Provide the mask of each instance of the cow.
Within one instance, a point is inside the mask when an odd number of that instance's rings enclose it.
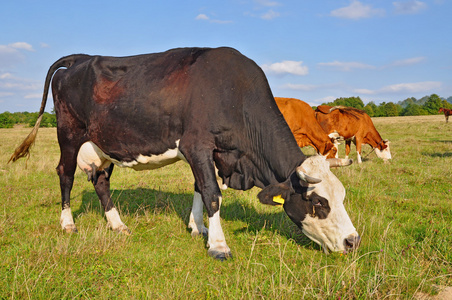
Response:
[[[391,155],[388,140],[383,140],[374,125],[371,119],[364,111],[351,107],[337,106],[333,107],[326,105],[319,105],[315,111],[316,117],[320,125],[328,134],[335,135],[337,134],[345,139],[346,143],[346,157],[347,159],[350,152],[351,141],[355,144],[357,153],[357,159],[358,163],[362,163],[361,150],[363,144],[369,144],[373,149],[378,157],[383,159],[385,162],[392,158]]]
[[[123,222],[110,197],[110,182],[114,166],[127,167],[137,170],[156,169],[180,160],[189,163],[195,180],[193,204],[188,223],[192,236],[207,234],[208,255],[222,261],[231,257],[220,222],[220,209],[222,198],[220,187],[247,190],[255,186],[262,188],[257,197],[261,203],[269,205],[282,205],[289,218],[311,239],[321,245],[324,251],[352,251],[358,247],[360,238],[343,205],[345,190],[338,178],[330,171],[328,167],[351,164],[349,160],[327,160],[321,156],[305,157],[299,148],[276,104],[264,73],[256,63],[231,47],[215,48],[177,48],[165,52],[125,57],[93,56],[83,54],[66,56],[58,60],[49,68],[46,78],[39,117],[32,131],[11,157],[10,162],[29,155],[30,146],[34,142],[45,107],[51,83],[57,123],[57,136],[61,154],[57,170],[60,181],[62,207],[60,223],[65,232],[77,232],[70,208],[70,195],[77,165],[85,172],[92,183],[105,212],[107,223],[112,230],[130,234],[128,227]],[[203,205],[207,212],[209,229],[203,225]]]
[[[446,122],[447,123],[448,123],[448,119],[449,117],[452,113],[452,109],[449,109],[441,107],[440,108],[438,112],[439,113],[443,112],[445,116]]]
[[[330,138],[319,124],[315,116],[314,110],[306,102],[293,98],[289,98],[275,97],[275,99],[279,109],[283,115],[297,142],[299,147],[312,146],[318,153],[327,157],[328,158],[332,158],[336,157],[337,151],[337,145],[338,143],[336,138]]]

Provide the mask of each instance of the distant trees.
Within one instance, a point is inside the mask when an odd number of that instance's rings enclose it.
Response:
[[[346,98],[338,98],[332,102],[326,103],[326,105],[335,106],[344,106],[353,107],[359,109],[364,109],[364,104],[360,97],[350,97]]]
[[[323,104],[334,106],[340,105],[352,107],[364,110],[369,116],[374,117],[403,116],[433,115],[438,113],[439,108],[442,107],[452,109],[452,97],[445,99],[440,97],[436,94],[431,94],[433,95],[423,97],[419,100],[413,97],[404,100],[397,103],[389,102],[381,102],[378,106],[372,101],[364,105],[360,97],[338,98],[332,102],[324,103]]]
[[[5,112],[0,114],[0,128],[11,128],[17,124],[24,124],[33,127],[36,122],[38,117],[38,113],[20,112],[13,113],[9,112]],[[42,119],[41,123],[41,127],[56,127],[56,117],[54,111],[50,113],[45,112]]]

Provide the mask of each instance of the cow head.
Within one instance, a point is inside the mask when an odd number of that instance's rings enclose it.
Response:
[[[343,203],[345,196],[345,188],[335,175],[330,171],[330,167],[347,165],[351,164],[351,160],[337,159],[326,160],[323,156],[313,156],[306,159],[291,176],[286,182],[268,186],[259,193],[258,197],[261,203],[272,205],[283,205],[285,211],[292,221],[312,240],[320,245],[326,253],[330,251],[339,252],[354,250],[359,246],[360,238],[345,209]]]
[[[392,158],[390,151],[390,146],[389,148],[390,141],[388,140],[383,140],[380,146],[375,148],[375,152],[377,156],[378,157],[382,159],[386,162],[388,160]]]

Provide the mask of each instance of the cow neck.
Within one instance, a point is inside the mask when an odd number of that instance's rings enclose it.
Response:
[[[274,108],[264,111],[261,106],[253,116],[260,116],[256,119],[251,116],[246,117],[248,135],[250,139],[255,141],[253,149],[253,154],[255,152],[256,166],[259,170],[256,180],[256,185],[262,188],[268,185],[286,181],[295,170],[306,158],[298,146],[294,137],[275,104]]]

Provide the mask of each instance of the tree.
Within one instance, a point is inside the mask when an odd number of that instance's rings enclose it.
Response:
[[[452,103],[451,103],[446,100],[442,100],[442,104],[441,107],[449,109],[452,109]]]
[[[15,125],[14,115],[8,111],[1,114],[0,115],[0,128],[11,128]]]
[[[400,111],[402,110],[401,106],[392,102],[391,102],[383,104],[381,110],[382,116],[389,116],[387,117],[394,116],[398,116]]]
[[[372,101],[370,102],[364,106],[364,111],[371,117],[377,116],[376,115],[376,113],[378,108],[376,104]]]
[[[432,94],[427,100],[423,106],[424,109],[430,114],[437,114],[439,109],[442,105],[443,104],[441,99],[438,95],[434,94]]]
[[[343,106],[352,107],[363,110],[364,108],[364,104],[360,97],[352,97],[344,98],[340,97],[342,98],[338,98],[332,102],[326,103],[326,105],[335,106]]]
[[[401,115],[404,116],[413,116],[424,115],[428,115],[428,112],[422,108],[423,107],[419,105],[412,103],[414,104],[410,104],[402,110]]]

